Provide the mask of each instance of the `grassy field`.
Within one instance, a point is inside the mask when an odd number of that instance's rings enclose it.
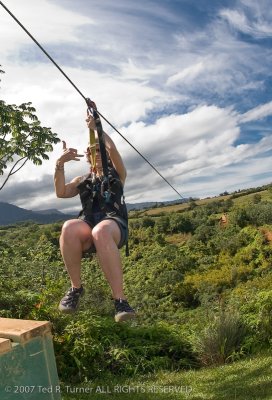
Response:
[[[90,398],[96,400],[100,399],[143,400],[175,400],[179,399],[202,400],[272,400],[272,353],[257,356],[220,367],[206,368],[196,371],[193,370],[184,372],[168,373],[160,373],[154,376],[142,378],[126,380],[120,378],[115,381],[105,379],[101,382],[92,382],[79,386],[66,385],[63,389],[63,400],[86,400]]]

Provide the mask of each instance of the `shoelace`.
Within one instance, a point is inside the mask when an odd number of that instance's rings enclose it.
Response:
[[[134,312],[134,311],[130,306],[127,301],[122,299],[117,299],[119,300],[115,300],[115,307],[117,312]]]
[[[80,289],[70,288],[67,292],[63,299],[63,303],[67,304],[71,304],[76,303],[78,299],[82,292],[82,290]]]

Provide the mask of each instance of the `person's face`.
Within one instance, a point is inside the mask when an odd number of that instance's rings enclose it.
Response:
[[[91,155],[93,151],[94,147],[95,149],[95,154],[96,168],[102,168],[102,161],[101,156],[100,149],[98,144],[95,144],[97,145],[91,147],[89,151],[90,152],[89,157],[90,161],[91,159]]]

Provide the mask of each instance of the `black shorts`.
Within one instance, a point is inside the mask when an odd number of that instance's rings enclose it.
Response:
[[[120,240],[118,245],[118,249],[119,249],[124,246],[123,245],[127,243],[128,239],[128,225],[127,221],[123,218],[119,216],[115,215],[104,215],[106,214],[102,212],[99,212],[92,214],[92,216],[87,216],[83,215],[79,217],[82,220],[88,224],[92,229],[99,223],[104,220],[108,220],[111,219],[115,221],[119,227],[121,235]],[[83,256],[87,256],[91,253],[96,253],[96,249],[94,244],[92,244],[92,246],[87,250],[83,252]]]

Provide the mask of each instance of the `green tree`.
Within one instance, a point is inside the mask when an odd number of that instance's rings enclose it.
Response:
[[[197,206],[197,205],[194,199],[193,198],[189,198],[189,204],[188,209],[191,210],[195,209]]]
[[[155,227],[155,231],[160,234],[162,233],[163,234],[167,233],[169,230],[169,216],[162,216],[156,220]]]
[[[169,228],[172,234],[173,233],[182,232],[187,233],[192,231],[193,229],[192,224],[190,220],[187,216],[181,215],[177,214],[172,214],[169,220],[170,224]]]
[[[250,224],[250,218],[247,212],[246,208],[236,208],[232,214],[231,218],[231,222],[238,225],[241,229],[249,224]]]
[[[145,216],[142,219],[142,226],[143,228],[152,227],[155,225],[155,221],[152,218]]]
[[[20,170],[24,166],[28,160],[32,161],[35,165],[41,165],[44,159],[49,159],[47,152],[51,152],[53,148],[52,144],[55,144],[60,141],[55,133],[52,133],[51,129],[41,126],[41,123],[35,113],[36,111],[30,102],[19,105],[7,104],[2,100],[0,100],[0,173],[3,177],[0,183],[0,190],[4,187],[10,177]],[[0,70],[0,74],[5,71]]]

